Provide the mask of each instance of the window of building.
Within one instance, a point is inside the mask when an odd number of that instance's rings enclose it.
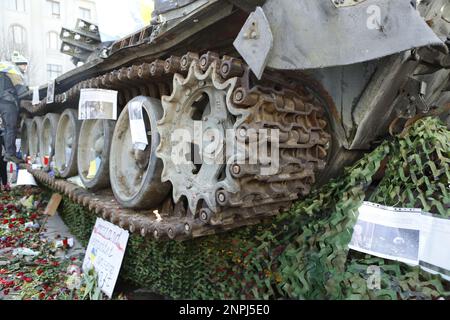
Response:
[[[47,48],[53,50],[59,50],[60,44],[59,36],[57,32],[52,31],[47,34]]]
[[[10,28],[10,34],[13,44],[18,45],[22,45],[26,44],[26,32],[25,28],[19,25],[12,25]]]
[[[48,64],[47,67],[47,72],[48,80],[51,81],[53,80],[61,75],[62,75],[62,66],[60,65],[52,64]]]
[[[91,10],[87,8],[79,7],[79,18],[80,18],[84,20],[91,20]]]
[[[61,10],[59,1],[47,0],[47,4],[49,15],[53,17],[54,18],[60,18]]]
[[[26,11],[25,4],[25,0],[9,0],[9,9],[12,10],[19,12],[24,12]]]

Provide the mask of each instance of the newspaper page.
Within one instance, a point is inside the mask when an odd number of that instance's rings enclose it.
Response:
[[[450,281],[450,252],[444,244],[450,243],[450,220],[435,217],[418,209],[393,208],[366,202],[359,208],[359,216],[354,228],[352,239],[349,245],[350,249],[386,259],[403,262],[413,266],[419,266],[426,271],[435,274],[439,274],[444,278]]]
[[[117,102],[118,92],[113,90],[95,89],[82,89],[80,93],[79,108],[79,120],[117,120]]]
[[[128,108],[130,123],[130,127],[132,142],[135,149],[141,150],[145,150],[148,144],[147,132],[146,131],[145,124],[143,116],[143,106],[142,102],[138,101],[133,101],[135,102],[130,103]]]

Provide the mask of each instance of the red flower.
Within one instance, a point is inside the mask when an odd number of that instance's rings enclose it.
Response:
[[[21,290],[21,286],[18,286],[14,288],[14,292],[15,290],[16,292]]]
[[[31,221],[32,220],[38,219],[36,218],[38,217],[36,213],[33,213],[30,217]]]
[[[42,300],[46,299],[45,298],[45,293],[41,292],[39,295],[39,299]]]
[[[8,225],[9,229],[15,228],[14,227],[14,225],[12,224],[10,224]]]
[[[3,221],[3,225],[5,225],[9,223],[9,220],[8,219],[4,219]]]
[[[23,272],[19,272],[18,274],[17,272],[17,277],[19,277],[19,278],[24,276],[24,273]]]
[[[23,280],[28,283],[32,282],[34,280],[30,277],[24,277]]]
[[[24,218],[20,218],[19,221],[20,224],[23,225],[25,224],[25,219]]]
[[[40,275],[45,272],[41,269],[39,269],[36,271],[37,275]]]
[[[76,257],[72,257],[71,260],[72,261],[74,262],[78,260],[77,259]]]
[[[5,289],[4,291],[3,289],[3,293],[6,297],[9,293],[11,291],[9,289]]]
[[[58,267],[59,265],[59,263],[55,261],[53,262],[52,263],[52,264],[54,267]]]
[[[0,274],[6,274],[8,271],[5,269],[0,269]]]

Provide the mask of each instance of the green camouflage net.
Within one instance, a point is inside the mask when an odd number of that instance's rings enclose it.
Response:
[[[417,121],[406,137],[386,142],[346,171],[344,176],[315,191],[310,197],[295,204],[290,211],[274,219],[270,225],[243,228],[233,232],[185,242],[158,242],[135,235],[131,235],[120,276],[137,285],[173,298],[204,299],[433,299],[450,297],[450,284],[439,277],[401,263],[381,259],[348,250],[358,209],[364,200],[370,200],[381,204],[402,207],[419,207],[438,216],[448,217],[450,213],[450,199],[448,189],[450,182],[450,133],[436,118]],[[86,243],[89,239],[96,216],[65,198],[62,216],[77,237]],[[387,158],[387,165],[383,180],[374,186],[372,179]],[[370,286],[373,270],[379,270],[381,278],[380,287],[374,289]]]

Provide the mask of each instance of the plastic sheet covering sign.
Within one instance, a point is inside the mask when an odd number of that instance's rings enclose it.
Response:
[[[146,131],[145,124],[143,116],[143,106],[141,101],[135,101],[131,103],[130,102],[128,110],[129,114],[131,135],[132,143],[134,148],[140,150],[144,151],[148,143],[147,133]]]
[[[115,41],[131,34],[149,25],[151,20],[152,15],[154,8],[154,0],[129,0],[125,1],[121,0],[96,0],[97,12],[99,12],[98,21],[99,30],[102,42],[111,41]]]
[[[95,269],[98,275],[98,284],[102,291],[110,298],[112,297],[114,289],[120,270],[127,245],[129,236],[129,232],[121,228],[99,218],[98,217],[90,238],[83,264],[83,271],[87,272],[93,268]]]
[[[117,120],[117,102],[118,92],[113,90],[95,89],[82,89],[80,93],[79,108],[79,120]]]
[[[354,228],[352,240],[349,245],[350,249],[387,259],[403,262],[413,266],[419,266],[428,272],[442,275],[442,277],[450,281],[450,251],[447,246],[450,242],[450,220],[434,217],[418,209],[410,209],[386,207],[366,202],[359,209],[359,218]]]

